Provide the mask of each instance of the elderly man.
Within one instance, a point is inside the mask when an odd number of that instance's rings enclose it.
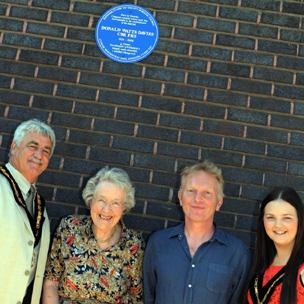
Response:
[[[151,304],[228,304],[240,304],[239,298],[244,291],[243,286],[246,279],[249,263],[249,255],[248,250],[242,241],[216,227],[214,223],[214,215],[220,208],[223,203],[223,179],[221,170],[208,160],[183,169],[181,176],[181,184],[178,194],[179,200],[184,213],[185,221],[180,225],[154,233],[149,239],[145,253],[144,264],[144,304]]]
[[[0,303],[11,304],[9,303],[39,304],[45,266],[49,245],[50,233],[49,222],[45,208],[45,202],[36,190],[36,183],[39,176],[44,172],[47,167],[55,146],[55,135],[53,130],[46,124],[36,119],[32,119],[22,123],[16,128],[10,150],[8,163],[0,167],[0,241],[1,245],[0,258]]]

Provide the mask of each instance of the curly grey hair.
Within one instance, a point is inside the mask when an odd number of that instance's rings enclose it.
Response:
[[[98,185],[103,182],[106,181],[110,182],[121,188],[125,191],[126,195],[126,199],[124,203],[125,210],[126,212],[135,206],[135,190],[131,183],[130,179],[127,173],[123,169],[117,168],[110,168],[107,166],[97,172],[97,174],[89,179],[84,189],[83,188],[82,196],[87,207],[89,207]]]

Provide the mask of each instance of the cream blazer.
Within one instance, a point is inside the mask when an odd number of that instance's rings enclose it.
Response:
[[[34,245],[35,240],[28,219],[24,210],[16,203],[12,192],[8,182],[4,176],[0,175],[0,265],[0,303],[9,304],[22,303],[28,283]],[[44,273],[49,246],[50,238],[50,227],[48,218],[46,212],[44,214],[45,219],[43,225],[38,258],[32,298],[31,304],[39,304],[40,300]]]

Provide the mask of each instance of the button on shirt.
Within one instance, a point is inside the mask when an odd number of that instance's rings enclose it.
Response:
[[[144,265],[144,304],[166,304],[170,303],[179,304],[239,304],[239,297],[243,291],[243,286],[247,277],[249,262],[249,252],[242,241],[227,233],[219,229],[215,228],[215,232],[211,240],[201,245],[197,250],[194,256],[191,257],[186,238],[184,234],[184,224],[154,233],[150,238],[145,252]]]

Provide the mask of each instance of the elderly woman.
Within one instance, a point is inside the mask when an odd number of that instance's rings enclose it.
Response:
[[[84,200],[90,211],[90,216],[68,216],[62,220],[56,232],[53,242],[46,269],[43,296],[43,304],[58,303],[102,303],[129,304],[142,303],[142,264],[144,243],[141,234],[125,227],[121,220],[124,213],[129,210],[135,205],[134,190],[127,174],[124,170],[117,168],[110,169],[105,167],[89,180],[82,194]]]

